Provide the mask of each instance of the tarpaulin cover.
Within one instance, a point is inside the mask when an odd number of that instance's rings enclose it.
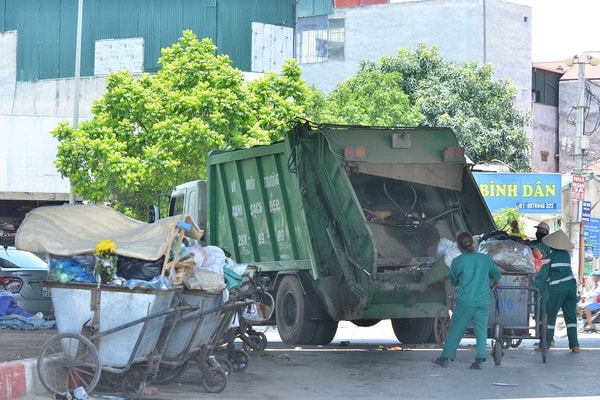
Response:
[[[190,215],[181,215],[160,219],[153,223],[147,223],[130,218],[107,206],[89,205],[69,205],[40,207],[29,212],[17,231],[15,243],[17,248],[37,253],[46,253],[58,256],[70,256],[87,253],[94,253],[96,246],[100,240],[112,240],[116,245],[116,254],[123,256],[145,260],[155,260],[165,255],[171,231],[181,221],[189,225],[191,229],[185,235],[197,239],[203,235]]]

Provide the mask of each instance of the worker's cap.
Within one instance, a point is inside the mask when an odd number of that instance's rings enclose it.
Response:
[[[541,228],[544,229],[549,232],[550,230],[550,229],[549,225],[545,222],[542,222],[538,225],[533,227],[537,228]]]
[[[594,271],[593,273],[592,271],[592,276],[596,276],[600,277],[600,271]]]
[[[569,250],[575,248],[572,242],[562,230],[558,230],[542,238],[542,242],[548,246],[554,249],[563,250]]]

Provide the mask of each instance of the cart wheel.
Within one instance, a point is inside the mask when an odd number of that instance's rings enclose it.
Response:
[[[503,349],[516,348],[522,343],[522,339],[520,338],[518,339],[503,339],[501,340]]]
[[[258,335],[260,339],[263,343],[264,344],[264,348],[267,348],[268,342],[268,340],[266,336],[263,332],[253,330],[252,333],[252,335]]]
[[[494,340],[493,350],[494,363],[498,366],[501,365],[501,362],[503,354],[503,349],[502,342],[499,340]]]
[[[231,362],[228,358],[224,357],[217,357],[216,359],[217,363],[221,366],[228,376],[229,377],[233,372],[233,366]]]
[[[253,329],[248,329],[247,332],[250,336],[254,336],[255,335],[259,337],[263,344],[263,349],[266,349],[268,345],[268,340],[266,336],[263,332],[257,331],[256,331]]]
[[[249,355],[256,356],[262,354],[265,349],[265,342],[263,342],[259,335],[252,334],[242,339],[243,343],[243,348]]]
[[[434,327],[433,325],[435,339],[438,346],[442,347],[446,339],[447,333],[450,325],[451,319],[451,311],[445,307],[438,310],[434,319]]]
[[[123,378],[122,385],[122,392],[126,398],[136,400],[141,398],[144,394],[146,388],[146,384],[147,374],[144,369],[132,369],[125,374]]]
[[[100,379],[101,369],[98,353],[93,343],[82,335],[67,333],[62,333],[49,338],[43,345],[37,358],[37,370],[41,383],[51,394],[71,392],[78,387],[83,387],[88,394],[92,392]]]
[[[231,360],[234,372],[242,372],[247,369],[249,362],[249,356],[247,352],[243,350],[236,350],[231,355]]]
[[[547,343],[547,315],[545,312],[542,316],[541,329],[541,336],[540,343],[543,363],[546,363],[547,357],[547,352],[548,348]]]
[[[187,362],[180,365],[168,365],[163,363],[159,365],[158,371],[155,377],[151,382],[160,385],[167,385],[176,382],[187,369],[189,365]]]
[[[512,339],[510,343],[510,347],[512,348],[516,348],[519,347],[522,342],[523,339],[519,338],[520,339]]]
[[[210,393],[219,393],[223,391],[226,387],[228,378],[226,373],[223,368],[217,367],[208,367],[206,373],[202,373],[201,384],[206,391]]]

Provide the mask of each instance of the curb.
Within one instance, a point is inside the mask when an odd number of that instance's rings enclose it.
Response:
[[[23,360],[0,363],[0,400],[24,399],[33,397],[37,393],[43,393],[45,390],[39,381],[37,374],[37,359],[27,359]]]

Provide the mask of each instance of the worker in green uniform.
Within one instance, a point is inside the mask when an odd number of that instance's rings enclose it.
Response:
[[[551,249],[547,245],[543,243],[542,239],[549,234],[550,230],[549,226],[546,222],[542,222],[536,226],[536,234],[535,232],[536,239],[530,242],[532,249],[535,248],[541,252],[543,260],[546,258]],[[538,291],[536,295],[539,296],[540,310],[540,314],[539,318],[541,321],[541,316],[547,313],[546,308],[546,302],[549,296],[548,285],[543,285],[538,287]],[[552,337],[549,344],[554,345],[554,339]],[[535,346],[539,346],[539,342],[536,342]],[[537,268],[535,272],[539,272]]]
[[[550,232],[550,228],[548,224],[543,222],[536,226],[535,225],[536,230],[536,234],[535,232],[536,239],[530,242],[530,247],[538,249],[542,254],[544,259],[551,249],[547,245],[543,243],[543,238],[547,236]]]
[[[534,279],[534,286],[541,290],[546,284],[549,296],[546,302],[547,320],[547,338],[553,339],[557,315],[561,308],[567,328],[569,347],[573,353],[579,353],[580,349],[577,334],[577,317],[576,312],[578,300],[577,295],[577,282],[572,272],[570,255],[568,251],[574,247],[567,235],[560,229],[542,238],[542,242],[551,249],[545,256],[551,261],[544,264]],[[550,343],[546,343],[547,347],[550,348]]]
[[[547,254],[549,247],[543,243],[542,239],[549,234],[550,230],[549,225],[545,222],[541,222],[538,226],[533,226],[537,229],[535,234],[536,238],[532,243],[534,247],[537,247],[543,254]]]
[[[491,258],[486,254],[475,252],[473,238],[468,232],[460,232],[457,237],[457,246],[462,253],[451,262],[450,277],[450,284],[456,288],[455,304],[451,322],[446,338],[441,356],[432,361],[443,367],[448,366],[448,360],[455,358],[456,352],[465,331],[471,322],[476,338],[476,361],[470,365],[470,369],[481,369],[481,363],[486,361],[486,353],[487,330],[491,293],[490,286],[496,286],[502,275],[500,270]]]

